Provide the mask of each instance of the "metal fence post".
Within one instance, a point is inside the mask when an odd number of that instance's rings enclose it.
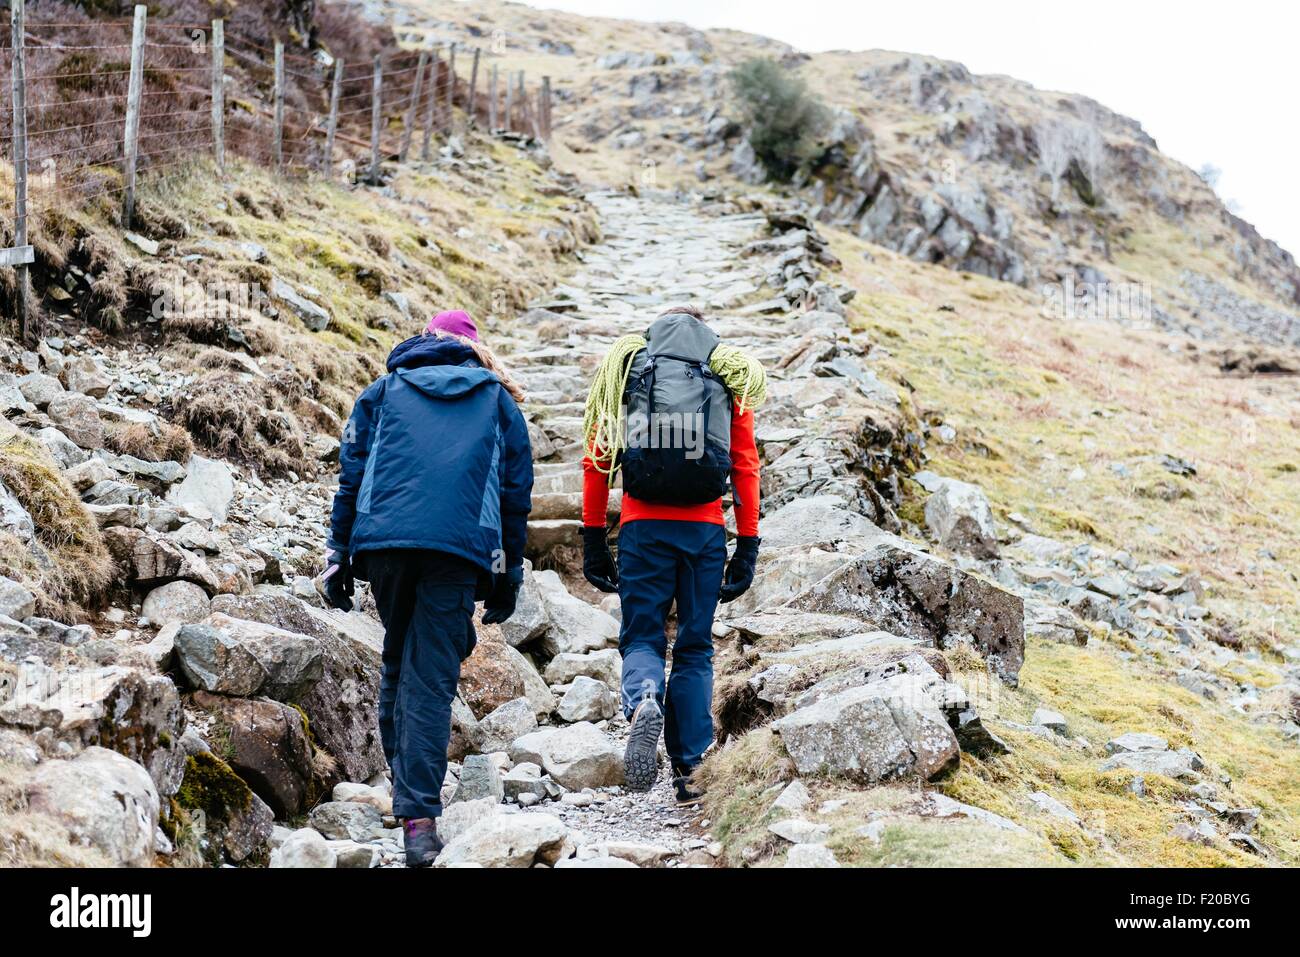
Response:
[[[214,158],[219,176],[224,174],[224,23],[223,19],[213,19],[212,24],[212,65],[211,120],[214,149]]]
[[[147,12],[147,6],[135,5],[127,105],[124,134],[124,191],[122,211],[122,227],[130,229],[134,208],[134,197],[138,151],[138,137],[143,79],[143,60]]]
[[[374,68],[372,90],[371,147],[371,161],[370,180],[373,185],[378,185],[380,180],[380,139],[382,115],[382,61],[380,55],[375,55],[374,60]]]
[[[327,179],[333,179],[333,153],[338,117],[338,111],[343,75],[343,61],[340,57],[334,61],[334,70],[330,101],[330,110],[327,131],[324,164],[324,172]]]
[[[498,103],[498,67],[494,64],[492,67],[490,76],[489,107],[489,117],[488,121],[489,133],[495,133],[498,125],[497,109]]]

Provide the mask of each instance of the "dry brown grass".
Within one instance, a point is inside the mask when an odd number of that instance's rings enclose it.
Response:
[[[36,550],[7,535],[0,536],[0,572],[24,583],[37,596],[37,614],[68,620],[77,620],[82,606],[98,603],[114,578],[115,567],[97,524],[58,467],[43,448],[27,438],[15,435],[0,441],[0,480],[31,514],[36,528]]]
[[[164,423],[153,426],[142,423],[131,423],[112,426],[106,433],[106,444],[112,451],[152,462],[170,461],[187,462],[194,450],[194,444],[189,434],[182,428],[171,423]]]
[[[177,402],[172,415],[203,448],[220,456],[246,462],[271,476],[282,476],[292,471],[305,476],[313,475],[316,468],[304,448],[305,437],[301,422],[291,409],[303,398],[300,382],[288,376],[257,381],[248,375],[222,370],[204,376]]]

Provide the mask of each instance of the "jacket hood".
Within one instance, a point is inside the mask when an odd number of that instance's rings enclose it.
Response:
[[[445,366],[399,367],[394,373],[405,382],[432,397],[442,399],[455,398],[466,394],[482,385],[499,381],[493,373],[478,366]]]
[[[393,349],[387,360],[387,371],[394,372],[401,368],[409,369],[430,366],[454,366],[469,363],[477,368],[478,362],[474,352],[469,346],[456,340],[423,335],[417,335],[401,342]]]
[[[388,358],[387,368],[408,384],[435,398],[454,398],[465,394],[486,383],[498,381],[496,375],[480,366],[472,348],[454,340],[429,336],[415,336],[398,344]]]

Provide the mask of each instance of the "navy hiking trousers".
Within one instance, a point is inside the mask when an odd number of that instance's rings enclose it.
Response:
[[[446,772],[452,700],[456,696],[461,663],[473,650],[476,640],[473,622],[475,588],[480,574],[478,566],[457,556],[429,550],[383,549],[358,554],[358,576],[369,580],[385,630],[379,704],[379,721],[383,748],[393,775],[393,814],[400,818],[433,818],[442,814],[441,790]]]
[[[714,738],[712,716],[713,654],[712,625],[727,556],[725,526],[711,523],[640,518],[621,525],[618,541],[619,592],[622,611],[620,650],[622,657],[622,704],[625,715],[630,718],[640,699],[643,681],[652,680],[658,701],[665,714],[665,745],[676,774],[687,774],[697,766]],[[677,629],[672,651],[672,673],[664,682],[667,654],[666,620],[675,601],[677,612]]]

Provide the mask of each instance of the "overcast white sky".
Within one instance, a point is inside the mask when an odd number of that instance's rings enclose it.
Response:
[[[808,51],[876,48],[929,54],[961,62],[977,73],[1002,73],[1031,82],[1039,88],[1081,93],[1140,121],[1165,152],[1197,170],[1207,162],[1224,170],[1218,192],[1263,233],[1300,257],[1300,194],[1294,174],[1300,157],[1300,54],[1300,3],[1258,0],[1211,3],[1200,0],[1096,0],[1090,3],[1055,3],[1050,0],[954,0],[833,2],[822,0],[528,0],[531,6],[563,9],[585,14],[657,21],[678,20],[699,27],[730,27],[777,38]]]

